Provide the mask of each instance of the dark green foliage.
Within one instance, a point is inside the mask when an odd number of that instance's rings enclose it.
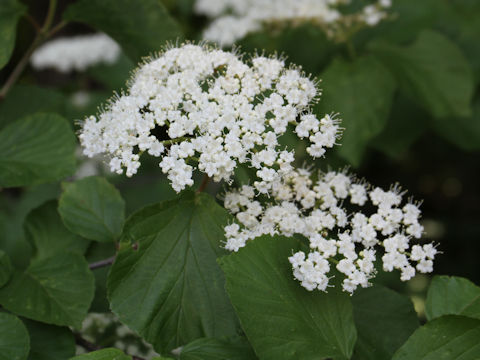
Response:
[[[199,40],[207,19],[194,15],[194,0],[81,0],[59,3],[51,24],[41,31],[49,1],[0,0],[0,78],[3,97],[0,102],[0,360],[136,360],[129,345],[125,351],[108,347],[123,338],[112,323],[98,344],[86,345],[81,324],[89,312],[114,313],[130,329],[155,348],[157,360],[290,360],[344,359],[365,360],[476,360],[480,358],[480,287],[463,277],[434,276],[425,299],[425,318],[420,311],[422,327],[409,297],[378,285],[356,291],[351,298],[337,285],[326,292],[307,291],[293,278],[288,256],[305,247],[300,238],[275,236],[257,238],[235,253],[224,251],[224,226],[235,220],[210,195],[188,191],[176,195],[158,167],[158,158],[143,161],[136,178],[92,176],[80,179],[79,165],[84,163],[74,131],[80,128],[85,117],[97,113],[115,93],[127,90],[127,82],[142,58],[163,50],[167,44],[188,38]],[[304,144],[289,130],[278,142],[296,154],[297,164],[316,170],[348,164],[366,170],[369,149],[376,149],[387,155],[373,181],[382,180],[385,162],[395,168],[403,157],[418,158],[417,140],[427,138],[444,139],[464,151],[480,150],[480,2],[476,0],[393,0],[390,19],[352,34],[347,43],[335,43],[315,23],[270,26],[239,41],[243,52],[285,55],[286,64],[295,64],[318,78],[322,94],[313,110],[318,117],[336,113],[345,129],[339,147],[313,163],[306,153]],[[116,64],[95,66],[82,73],[58,74],[51,70],[38,72],[25,61],[18,69],[17,62],[34,37],[48,41],[49,37],[93,30],[107,33],[124,49]],[[235,185],[249,183],[256,169],[236,168]],[[462,194],[474,221],[479,201]],[[208,185],[207,189],[222,199],[222,185]],[[414,173],[410,183],[424,183],[423,175]],[[165,140],[166,128],[156,128],[155,135]],[[109,162],[109,158],[95,159],[97,168]],[[76,356],[76,341],[87,353]],[[446,195],[432,206],[444,208]],[[88,101],[74,102],[79,91]],[[432,191],[444,191],[444,184],[437,184]],[[63,20],[56,33],[46,34]]]
[[[421,32],[415,42],[411,45],[403,47],[385,43],[372,43],[370,49],[394,74],[401,90],[404,94],[420,104],[435,118],[441,118],[451,116],[469,116],[471,112],[470,104],[474,90],[473,76],[471,67],[457,46],[447,38],[440,34],[429,30]]]
[[[480,321],[462,316],[444,316],[429,322],[418,329],[396,353],[392,360],[404,360],[416,359],[420,360],[451,359],[474,360],[480,358],[480,344],[478,340],[480,336]]]
[[[63,360],[67,359],[75,354],[75,341],[72,332],[66,327],[61,327],[45,324],[30,320],[22,319],[27,328],[30,338],[30,352],[27,360]]]
[[[326,114],[340,112],[339,117],[345,130],[341,140],[342,145],[338,150],[340,155],[356,166],[360,165],[364,152],[369,141],[381,132],[385,126],[390,110],[396,85],[394,79],[381,63],[370,57],[363,57],[350,62],[337,59],[321,74],[322,84],[325,89],[316,112],[319,118]]]
[[[111,348],[106,348],[108,349],[104,349],[77,356],[70,358],[70,360],[131,360],[132,358],[126,355],[120,350]]]
[[[358,332],[358,337],[354,353],[354,359],[389,360],[395,352],[419,326],[419,322],[411,301],[407,297],[381,286],[373,286],[373,287],[356,291],[352,298],[354,313],[355,324]]]
[[[188,344],[181,349],[180,360],[200,360],[204,359],[219,360],[227,359],[232,360],[256,360],[257,358],[250,345],[246,339],[241,337],[231,337],[229,338],[201,338]]]
[[[94,287],[94,280],[85,260],[81,255],[70,253],[60,253],[47,258],[33,259],[26,271],[16,271],[7,285],[0,289],[0,304],[9,311],[28,318],[50,324],[61,325],[68,325],[79,328],[87,312],[93,297]]]
[[[429,288],[426,303],[426,315],[429,320],[445,315],[460,315],[480,319],[480,288],[467,279],[459,277],[436,276],[433,280]]]
[[[19,318],[13,315],[5,313],[0,313],[0,360],[26,360],[30,349],[30,339],[26,328]]]
[[[26,7],[17,0],[2,0],[0,7],[0,69],[6,65],[10,58],[15,44],[17,23],[19,19],[26,11]]]
[[[63,192],[59,202],[59,212],[65,226],[74,233],[88,239],[103,242],[109,242],[118,239],[121,233],[123,226],[125,214],[125,203],[117,189],[105,179],[100,177],[88,177],[72,183],[63,183]]]
[[[7,126],[0,131],[0,186],[7,187],[22,186],[54,181],[62,179],[72,174],[75,168],[75,158],[74,154],[76,145],[75,137],[67,121],[59,115],[51,114],[36,114],[16,121]]]
[[[186,192],[177,199],[164,202],[144,208],[130,217],[126,224],[121,241],[121,249],[109,275],[108,284],[108,294],[112,311],[119,316],[120,320],[136,331],[155,347],[158,352],[167,354],[171,350],[198,338],[234,335],[237,328],[236,318],[224,289],[224,277],[215,259],[226,252],[220,247],[223,239],[223,228],[229,221],[229,215],[209,195]]]
[[[66,99],[65,95],[58,91],[47,88],[43,88],[32,85],[15,85],[10,91],[4,99],[0,103],[0,129],[16,120],[39,112],[46,113],[58,113],[63,115],[65,111],[65,107]]]
[[[262,359],[314,359],[332,357],[340,359],[351,358],[357,335],[353,320],[352,306],[348,295],[337,288],[330,289],[328,294],[318,291],[308,292],[296,281],[292,277],[290,264],[287,258],[302,247],[296,239],[277,236],[257,238],[236,253],[221,258],[219,262],[226,276],[227,281],[226,288],[242,326],[257,355]]]

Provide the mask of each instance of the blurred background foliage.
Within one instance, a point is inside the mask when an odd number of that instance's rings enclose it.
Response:
[[[244,53],[282,54],[290,62],[302,66],[305,72],[322,79],[323,96],[314,110],[320,113],[339,112],[346,130],[340,146],[314,165],[322,169],[349,167],[376,185],[387,188],[397,181],[415,200],[423,199],[423,218],[428,238],[437,242],[442,253],[436,261],[435,273],[464,276],[480,284],[480,269],[477,256],[480,252],[480,90],[480,2],[476,0],[394,0],[390,18],[378,26],[361,30],[352,37],[349,44],[330,42],[319,28],[308,24],[293,28],[272,28],[250,35],[238,44]],[[93,113],[116,91],[123,90],[130,73],[141,58],[159,50],[166,40],[185,39],[199,41],[208,19],[195,15],[192,9],[194,0],[152,0],[145,3],[163,3],[162,10],[171,13],[169,18],[156,19],[147,6],[131,6],[131,0],[77,1],[61,0],[54,24],[64,19],[71,21],[57,32],[54,37],[103,31],[119,42],[125,52],[115,65],[98,65],[82,73],[61,74],[52,70],[35,71],[28,66],[17,83],[0,103],[0,129],[17,119],[39,112],[56,112],[67,118],[75,129],[82,118]],[[48,200],[56,199],[61,191],[58,183],[6,188],[0,192],[0,245],[10,256],[13,263],[20,268],[26,267],[32,250],[22,227],[28,213]],[[144,161],[138,175],[131,179],[110,174],[100,164],[87,162],[78,156],[76,177],[97,173],[105,175],[117,186],[125,200],[128,214],[148,204],[176,196],[152,159]],[[31,19],[41,22],[48,6],[48,0],[23,0],[17,14],[28,13],[31,18],[17,15],[18,25],[11,58],[3,54],[0,58],[6,65],[0,72],[0,83],[4,83],[36,36]],[[405,285],[386,275],[381,281],[421,300],[428,284],[428,278],[418,278]],[[94,261],[113,255],[113,244],[94,244],[87,251],[87,260]],[[98,10],[107,10],[112,2],[117,4],[109,22],[95,16]],[[92,311],[107,311],[108,307],[102,294],[97,294]],[[95,272],[98,292],[103,291],[107,270]],[[249,170],[240,168],[237,172],[236,183],[246,182]],[[132,16],[131,24],[119,29],[116,20]],[[287,136],[283,139],[286,145],[300,150],[301,146]],[[217,194],[225,186],[210,184],[209,191]],[[136,29],[135,17],[149,19]],[[0,14],[16,21],[11,14]],[[420,312],[422,302],[417,303]]]

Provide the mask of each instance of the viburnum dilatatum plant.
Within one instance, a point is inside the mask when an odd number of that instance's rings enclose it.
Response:
[[[393,0],[21,0],[1,0],[0,11],[0,360],[189,360],[206,359],[265,360],[341,360],[480,359],[479,287],[463,277],[438,276],[433,273],[459,274],[475,280],[478,227],[475,151],[480,150],[479,33],[479,1]]]

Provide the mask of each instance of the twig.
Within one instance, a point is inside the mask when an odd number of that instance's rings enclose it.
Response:
[[[32,25],[35,29],[38,34],[41,30],[41,28],[37,21],[29,14],[26,14],[25,17]]]
[[[45,21],[41,29],[40,28],[32,43],[22,57],[12,72],[3,86],[0,91],[0,101],[4,98],[10,89],[16,82],[24,70],[27,65],[32,54],[37,47],[47,39],[49,35],[49,31],[53,21],[57,4],[57,0],[50,0],[48,10]],[[55,26],[54,30],[57,28]]]
[[[30,46],[24,54],[12,72],[3,86],[0,91],[0,100],[3,99],[10,89],[14,84],[25,68],[29,61],[30,57],[36,48],[41,42],[42,36],[38,33],[34,40]]]
[[[90,342],[83,338],[80,334],[76,333],[74,333],[75,340],[76,344],[82,347],[89,352],[99,350],[102,348]]]
[[[66,21],[62,21],[56,25],[50,30],[46,36],[49,38],[55,34],[59,31],[68,24],[67,23]]]
[[[210,180],[210,178],[205,174],[204,176],[201,184],[197,191],[197,193],[200,193],[204,191]]]
[[[51,26],[54,19],[55,13],[56,12],[57,0],[50,0],[49,2],[49,6],[47,14],[45,21],[41,30],[41,32],[46,33],[47,33]]]
[[[103,260],[102,260],[89,264],[89,269],[92,270],[93,270],[111,265],[114,261],[116,257],[115,255],[111,257]]]

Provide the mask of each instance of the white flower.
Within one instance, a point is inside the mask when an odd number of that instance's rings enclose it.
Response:
[[[399,278],[403,281],[407,281],[411,279],[411,278],[415,276],[415,268],[411,266],[407,266],[401,269],[401,278]]]
[[[105,34],[100,33],[98,34],[81,35],[68,38],[60,38],[50,41],[36,49],[30,60],[33,67],[38,70],[42,70],[48,68],[52,68],[60,72],[65,73],[75,70],[78,71],[83,71],[92,66],[99,64],[114,64],[120,56],[121,50],[118,44]]]
[[[433,261],[424,259],[419,262],[416,267],[418,271],[419,271],[422,273],[429,273],[433,271]]]
[[[294,268],[298,268],[303,262],[305,259],[305,253],[301,252],[298,252],[293,255],[294,256],[289,257],[289,260],[292,265]]]
[[[416,224],[418,221],[420,215],[420,211],[418,207],[418,206],[415,205],[410,203],[404,206],[403,209],[404,214],[403,219],[403,223],[406,225]]]
[[[360,184],[354,184],[350,187],[350,191],[349,195],[351,196],[351,202],[358,205],[363,206],[368,199],[367,196],[367,191],[364,185]]]

